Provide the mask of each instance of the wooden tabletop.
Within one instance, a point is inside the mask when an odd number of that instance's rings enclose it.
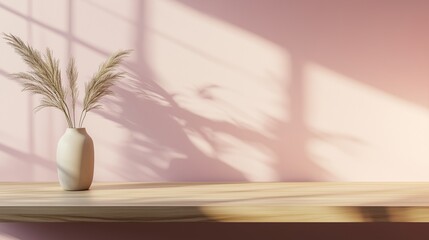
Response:
[[[177,222],[215,221],[232,222],[372,222],[376,221],[389,222],[429,222],[429,183],[346,183],[324,182],[263,183],[130,183],[94,183],[90,191],[63,191],[57,183],[0,183],[0,221],[31,222],[62,222],[66,221],[97,222]]]

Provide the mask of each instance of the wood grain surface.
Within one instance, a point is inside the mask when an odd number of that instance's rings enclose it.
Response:
[[[57,183],[0,183],[0,222],[65,222],[69,221],[92,222],[183,222],[206,221],[241,222],[429,222],[429,183],[346,183],[324,182],[266,183],[130,183],[94,183],[89,191],[63,191]]]

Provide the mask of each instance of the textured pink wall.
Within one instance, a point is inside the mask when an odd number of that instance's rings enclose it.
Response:
[[[204,1],[194,0],[163,1],[159,0],[73,0],[18,0],[12,1],[0,0],[0,31],[17,34],[38,48],[50,47],[62,61],[75,55],[82,80],[87,80],[107,55],[117,49],[131,48],[135,50],[125,67],[130,73],[130,84],[122,84],[115,89],[116,97],[106,100],[105,109],[89,115],[86,125],[96,144],[96,181],[310,181],[314,180],[361,181],[429,181],[429,155],[429,80],[429,1],[311,0],[271,0],[267,1],[229,0]],[[60,113],[48,109],[32,114],[38,99],[20,92],[20,86],[7,78],[6,74],[26,69],[20,59],[4,42],[0,42],[0,181],[55,181],[56,177],[54,157],[56,145],[66,126]],[[27,239],[51,228],[47,225],[21,228],[2,224],[3,237],[9,239]],[[138,231],[129,227],[137,237]],[[95,233],[103,227],[95,226]]]

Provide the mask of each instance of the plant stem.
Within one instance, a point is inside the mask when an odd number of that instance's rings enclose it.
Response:
[[[64,109],[64,105],[62,108],[64,115],[65,113],[66,118],[69,128],[73,128],[73,124],[70,119],[69,115],[67,113],[65,107]]]
[[[79,122],[79,127],[82,127],[83,121],[83,117],[85,111],[85,116],[86,114],[85,107],[81,112]]]
[[[72,128],[72,126],[71,122],[70,122],[66,112],[63,107],[62,109],[61,109],[64,114],[66,118],[67,122],[69,128]]]
[[[64,113],[66,114],[67,122],[69,123],[69,127],[73,128],[76,126],[74,126],[72,121],[71,120],[69,107],[68,107],[66,102],[65,102],[63,98],[61,98],[61,102],[63,106],[64,110],[65,109]]]
[[[86,115],[88,111],[85,111],[84,113],[80,127],[82,127],[84,121],[86,117]]]
[[[73,112],[72,111],[73,117],[73,126],[76,127],[76,123],[75,108],[75,103],[71,104],[74,106],[72,106],[72,110]]]

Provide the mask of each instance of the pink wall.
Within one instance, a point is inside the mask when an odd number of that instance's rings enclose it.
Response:
[[[88,115],[86,125],[96,144],[96,181],[353,181],[429,181],[429,147],[428,79],[429,75],[429,31],[425,23],[429,20],[428,3],[421,1],[414,5],[406,1],[391,1],[387,4],[379,1],[269,1],[203,1],[191,0],[169,1],[84,1],[0,0],[1,31],[16,34],[40,49],[49,46],[63,62],[70,56],[75,56],[80,70],[81,88],[107,55],[118,49],[135,49],[125,66],[130,75],[129,83],[115,87],[116,97],[105,100],[105,109]],[[10,47],[0,40],[1,115],[0,134],[0,181],[56,181],[55,156],[56,143],[66,127],[63,117],[56,110],[45,110],[33,115],[38,99],[20,91],[20,85],[6,77],[8,73],[25,70],[23,63]]]
[[[400,1],[379,4],[369,1],[273,1],[269,4],[256,1],[133,1],[21,1],[0,1],[1,31],[17,34],[38,48],[50,47],[64,63],[69,56],[76,56],[82,82],[86,81],[108,54],[116,50],[129,48],[136,50],[125,65],[131,76],[128,84],[123,84],[115,89],[116,97],[105,100],[105,109],[89,115],[86,126],[96,142],[96,181],[266,181],[327,180],[350,181],[428,181],[429,149],[426,145],[429,140],[428,88],[429,67],[429,35],[425,25],[429,17],[426,10],[429,3],[411,4]],[[0,71],[2,79],[0,141],[0,181],[43,181],[56,179],[55,150],[57,141],[64,131],[65,123],[60,113],[54,110],[45,110],[33,115],[32,110],[39,99],[20,93],[20,86],[7,78],[6,74],[27,69],[17,55],[3,41],[0,45]]]
[[[267,1],[229,0],[204,1],[194,0],[163,1],[65,0],[0,0],[0,31],[17,34],[39,49],[49,46],[62,61],[75,55],[80,71],[81,88],[108,54],[118,49],[135,49],[134,53],[125,66],[130,75],[129,83],[115,87],[116,97],[107,99],[104,110],[88,115],[86,125],[96,144],[96,181],[378,181],[429,181],[429,155],[429,27],[429,1],[313,0],[271,0]],[[55,156],[56,143],[66,127],[60,112],[47,109],[33,115],[38,99],[21,92],[20,86],[5,75],[26,69],[19,57],[4,42],[0,40],[0,181],[56,181]],[[28,239],[28,231],[18,234],[16,228],[3,226],[4,233],[12,239]],[[50,229],[42,226],[33,229]]]

